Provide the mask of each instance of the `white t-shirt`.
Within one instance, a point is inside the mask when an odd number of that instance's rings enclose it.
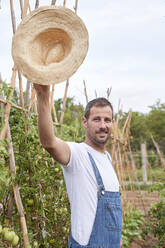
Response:
[[[81,245],[87,245],[91,234],[96,212],[97,206],[97,183],[93,169],[87,151],[92,155],[102,178],[105,190],[115,192],[119,192],[119,183],[115,172],[111,162],[110,161],[107,156],[107,151],[105,154],[97,151],[91,147],[84,143],[80,143],[68,142],[71,152],[70,161],[67,166],[63,166],[63,172],[65,180],[71,207],[71,229],[73,238]]]

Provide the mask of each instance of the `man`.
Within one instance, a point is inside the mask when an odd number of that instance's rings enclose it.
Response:
[[[98,98],[88,103],[85,111],[85,115],[82,119],[84,128],[86,129],[86,137],[84,143],[65,142],[55,136],[50,112],[49,99],[49,86],[35,85],[38,102],[38,123],[40,140],[43,146],[51,155],[55,160],[62,164],[64,176],[71,207],[71,233],[68,244],[68,247],[77,248],[120,248],[122,220],[122,213],[120,195],[119,183],[115,172],[113,168],[111,159],[109,154],[106,150],[106,144],[111,134],[113,122],[113,109],[111,104],[106,98]]]

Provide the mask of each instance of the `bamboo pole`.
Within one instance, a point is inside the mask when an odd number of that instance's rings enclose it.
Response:
[[[25,100],[25,105],[29,105],[28,104],[30,97],[30,83],[27,79],[26,87]]]
[[[35,7],[36,10],[39,6],[39,0],[36,0]]]
[[[8,207],[6,219],[6,225],[9,226],[10,226],[12,216],[13,212],[14,202],[14,196],[15,195],[11,194],[10,193],[8,203]]]
[[[3,86],[3,82],[1,76],[1,72],[0,75],[0,90],[1,90]],[[4,109],[4,106],[1,102],[0,106],[0,110]],[[0,92],[0,98],[3,97]]]
[[[28,109],[28,112],[30,112],[33,104],[35,100],[35,98],[36,92],[34,86],[32,89],[31,97]]]
[[[55,5],[56,4],[56,0],[52,0],[51,5]]]
[[[162,168],[165,168],[165,160],[164,160],[158,145],[156,141],[154,139],[152,135],[151,134],[151,138],[153,142],[159,156],[161,161]]]
[[[22,110],[28,113],[30,112],[26,109],[16,105],[11,102],[7,101],[5,101],[5,100],[0,98],[0,102],[1,102],[6,105],[8,103],[12,105],[10,106],[16,109],[21,110]],[[53,125],[57,125],[58,127],[59,123],[57,122],[53,122]],[[39,115],[36,113],[30,113],[37,116]]]
[[[76,14],[77,14],[78,4],[78,0],[75,0],[75,4],[74,9]]]
[[[95,90],[95,98],[97,98],[98,97],[96,89]]]
[[[19,94],[21,106],[24,107],[24,103],[23,92],[22,81],[22,77],[20,71],[18,71],[19,84],[20,96]],[[13,3],[13,0],[10,0],[11,17],[12,21],[13,33],[14,35],[16,31],[16,24],[15,15]],[[21,3],[20,1],[21,9],[22,7]],[[22,17],[22,13],[21,11],[21,15]]]
[[[63,104],[62,110],[60,118],[60,124],[63,124],[64,115],[66,102],[68,89],[69,85],[69,78],[66,82],[65,91],[64,93]],[[77,13],[78,1],[79,0],[75,0],[75,6],[74,7],[75,13]],[[64,4],[67,2],[64,0]],[[53,0],[52,1],[53,3]]]
[[[10,0],[10,9],[11,13],[12,25],[13,32],[14,34],[16,30],[16,26],[15,15],[13,3],[13,0]]]
[[[9,117],[11,107],[11,103],[10,102],[12,98],[14,90],[15,82],[16,78],[16,74],[17,70],[15,66],[14,65],[11,81],[11,91],[9,97],[9,102],[7,102],[5,110],[5,115],[4,126],[1,132],[0,136],[0,140],[3,140],[5,138],[7,130],[7,128]]]
[[[124,134],[124,133],[127,129],[126,129],[129,124],[130,126],[131,116],[132,114],[131,109],[128,113],[128,115],[124,124],[124,126],[122,130],[122,138]],[[128,129],[128,130],[129,130],[130,129]]]
[[[66,4],[66,0],[63,1],[63,5],[65,8]]]
[[[21,19],[22,19],[23,13],[23,4],[22,0],[19,0],[20,4],[21,15]]]
[[[30,0],[24,0],[24,6],[23,10],[22,19],[24,19],[24,18],[27,14],[28,8],[30,8],[29,1]]]
[[[112,87],[111,87],[107,89],[107,99],[109,100],[112,89]]]
[[[54,90],[55,86],[53,83],[52,87],[51,96],[51,106],[50,104],[51,108],[51,109],[53,113],[53,117],[55,122],[58,123],[56,110],[54,104],[53,100],[54,96]]]
[[[5,105],[10,104],[11,106],[12,107],[19,110],[27,111],[27,110],[21,107],[16,105],[10,101],[7,101],[1,98],[0,97],[0,102]]]
[[[144,143],[142,143],[141,146],[142,161],[142,170],[143,182],[146,183],[147,183],[147,157],[146,144]]]
[[[22,107],[24,107],[24,103],[23,90],[22,81],[22,77],[20,71],[18,71],[19,84],[20,98],[20,102]]]
[[[86,86],[85,80],[83,80],[84,88],[84,92],[86,100],[86,105],[88,102],[88,98]]]
[[[138,179],[137,175],[135,162],[132,151],[130,144],[130,143],[128,140],[129,153],[131,161],[131,164],[134,175],[135,181],[138,181]]]
[[[62,110],[60,118],[60,124],[63,124],[64,114],[66,105],[67,95],[69,84],[69,80],[67,80],[66,83],[64,95],[63,102]]]
[[[29,244],[29,242],[27,228],[24,212],[23,206],[22,202],[18,185],[15,185],[15,182],[12,182],[13,189],[14,193],[14,196],[18,212],[19,216],[20,216],[20,220],[23,234],[24,246],[26,248],[28,248]],[[8,123],[7,130],[7,139],[9,155],[10,167],[10,172],[14,179],[16,176],[16,170],[14,154],[12,140],[10,131],[10,127]]]

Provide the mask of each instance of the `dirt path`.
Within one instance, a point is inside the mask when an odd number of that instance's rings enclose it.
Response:
[[[158,192],[156,191],[153,192],[149,194],[147,191],[141,190],[142,191],[137,190],[135,191],[123,191],[122,193],[122,197],[123,207],[124,209],[127,205],[128,207],[128,203],[132,203],[130,204],[133,205],[138,209],[139,209],[145,213],[147,213],[150,208],[151,208],[151,204],[155,202],[158,202],[159,200]]]
[[[130,247],[128,248],[150,248],[154,247],[157,243],[157,239],[153,238],[148,238],[147,240],[143,241],[136,240],[133,242],[132,243]]]

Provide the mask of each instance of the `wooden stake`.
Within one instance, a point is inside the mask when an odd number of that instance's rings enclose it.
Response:
[[[3,82],[1,76],[1,72],[0,74],[0,89],[1,91],[3,84],[2,86]],[[0,106],[0,110],[4,109],[4,106],[1,102]],[[0,93],[0,98],[3,97]]]
[[[126,132],[126,128],[129,123],[131,119],[132,112],[130,111],[129,110],[128,115],[124,124],[124,126],[122,130],[122,138],[124,135],[125,130]]]
[[[11,106],[12,107],[19,110],[27,111],[27,110],[21,107],[16,105],[10,101],[7,101],[1,98],[0,97],[0,102],[4,105],[10,104]]]
[[[12,21],[13,33],[14,35],[16,31],[16,25],[15,14],[13,4],[13,0],[10,0],[11,17]],[[24,107],[24,103],[23,92],[22,83],[22,79],[20,71],[18,71],[19,84],[20,96],[20,102],[22,107]],[[22,4],[20,1],[20,3],[22,9]],[[22,12],[21,15],[22,17]]]
[[[64,115],[66,103],[67,98],[67,94],[69,85],[69,80],[67,80],[66,83],[64,95],[63,101],[63,105],[61,114],[60,119],[60,124],[63,124]]]
[[[152,135],[151,134],[151,138],[153,142],[159,156],[161,161],[162,168],[165,168],[165,161],[163,157],[161,152],[157,143],[154,139]]]
[[[64,93],[63,104],[62,110],[60,118],[60,124],[63,124],[64,115],[66,102],[68,89],[69,85],[69,78],[66,82],[65,91]],[[78,0],[76,0],[74,9],[75,11],[76,14],[77,12]],[[64,4],[65,4],[65,0],[64,0]],[[52,1],[53,3],[53,0]]]
[[[51,98],[51,106],[50,104],[51,108],[51,109],[53,113],[54,120],[57,124],[58,123],[56,110],[54,104],[53,100],[54,96],[54,90],[55,86],[53,83],[52,87]]]
[[[112,89],[112,87],[111,87],[107,89],[107,99],[109,100]]]
[[[10,226],[12,216],[13,212],[14,202],[14,195],[12,194],[9,195],[8,206],[6,220],[6,225],[9,226]]]
[[[142,168],[143,182],[146,183],[147,183],[147,156],[146,149],[146,145],[144,142],[142,145],[141,143],[141,147],[142,161]]]
[[[12,25],[13,32],[14,34],[16,30],[16,26],[15,15],[13,4],[13,0],[10,0],[10,9],[11,13]]]
[[[21,226],[22,230],[24,243],[24,247],[27,248],[29,246],[29,242],[27,228],[24,212],[21,198],[18,185],[15,185],[14,181],[12,184],[14,193],[14,196],[18,212],[18,213],[20,217]],[[16,177],[16,170],[14,154],[13,150],[13,146],[11,137],[10,128],[9,124],[8,123],[7,130],[7,135],[8,149],[9,153],[10,167],[10,171],[13,176]]]
[[[97,98],[98,97],[96,89],[95,90],[95,98]]]
[[[36,91],[35,90],[33,86],[32,90],[31,97],[29,105],[28,112],[30,112],[33,104],[35,100]]]
[[[18,71],[19,84],[20,98],[20,102],[22,107],[24,107],[24,101],[23,92],[22,81],[22,77],[20,71]]]
[[[75,4],[74,9],[76,14],[77,14],[78,4],[78,0],[75,0]]]
[[[22,0],[19,0],[20,2],[21,15],[21,19],[22,19],[23,13],[23,4]]]
[[[85,80],[83,80],[84,88],[84,92],[86,99],[86,105],[88,102],[88,98],[86,86]]]
[[[29,105],[28,104],[30,97],[30,87],[31,85],[29,81],[27,80],[26,88],[25,99],[25,105]]]
[[[65,8],[66,4],[66,0],[63,1],[63,5]]]
[[[36,10],[39,6],[39,0],[36,0],[35,7]]]
[[[5,115],[4,126],[1,132],[0,136],[0,140],[3,140],[5,138],[7,130],[7,128],[9,117],[11,106],[12,105],[8,102],[6,105],[5,111]],[[13,94],[15,83],[16,77],[16,73],[17,71],[15,66],[13,69],[13,71],[11,81],[11,90],[9,98],[9,101],[11,101]]]
[[[29,0],[24,0],[24,6],[23,10],[22,19],[24,19],[24,18],[27,14],[28,8],[30,8],[29,4]]]
[[[52,1],[51,5],[55,5],[56,4],[56,0],[52,0]]]

